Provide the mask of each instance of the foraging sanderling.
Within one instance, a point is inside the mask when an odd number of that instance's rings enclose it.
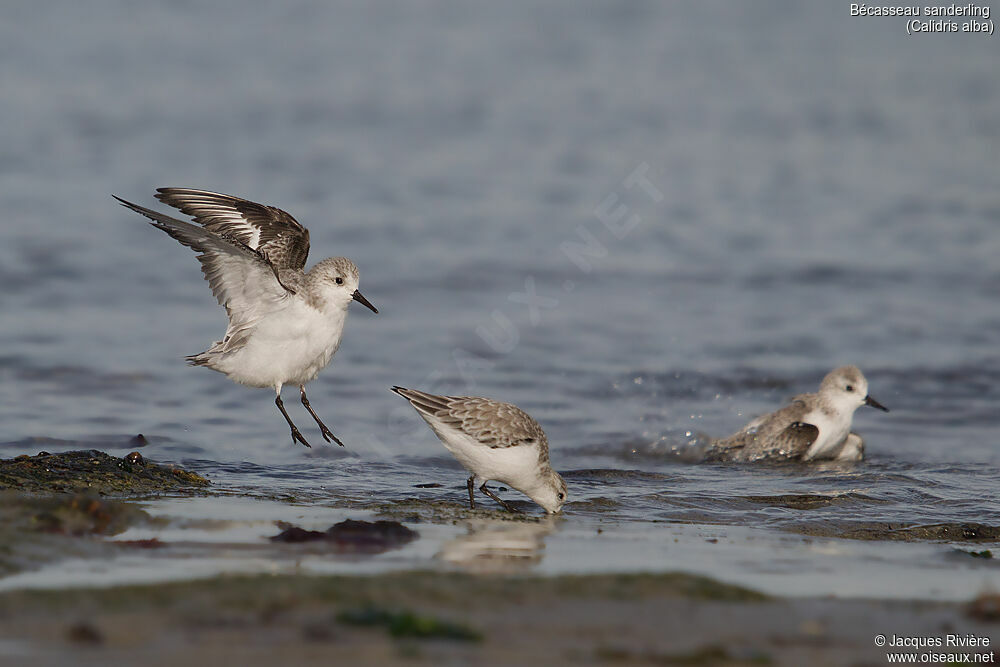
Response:
[[[120,203],[152,220],[151,224],[198,253],[202,271],[219,303],[225,307],[230,322],[224,337],[202,353],[186,357],[191,365],[204,366],[223,373],[236,382],[253,387],[272,387],[276,393],[275,403],[289,425],[293,440],[310,447],[287,413],[280,396],[283,384],[299,385],[301,402],[319,426],[325,440],[343,445],[312,409],[304,388],[328,364],[340,345],[349,303],[357,300],[377,314],[377,309],[358,291],[359,271],[350,259],[338,257],[321,260],[307,272],[303,271],[309,250],[309,231],[285,211],[224,194],[184,188],[158,188],[156,198],[192,217],[196,224],[178,220],[116,197]]]
[[[819,460],[858,461],[864,458],[864,444],[860,436],[850,431],[854,411],[863,404],[888,412],[886,408],[868,394],[868,383],[859,369],[854,365],[840,367],[827,374],[820,386],[819,392],[799,395],[793,398],[790,404],[777,411],[757,418],[733,435],[713,442],[706,456],[708,461],[728,461],[789,460],[806,461]]]
[[[391,390],[406,398],[438,436],[444,445],[471,474],[467,481],[470,508],[475,509],[474,486],[509,511],[516,511],[485,485],[489,481],[501,482],[525,494],[550,513],[559,512],[567,498],[567,487],[562,478],[550,465],[547,438],[539,424],[516,406],[484,398],[440,396],[396,386]]]

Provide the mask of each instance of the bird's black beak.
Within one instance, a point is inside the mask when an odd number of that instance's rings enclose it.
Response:
[[[887,412],[890,410],[884,406],[868,394],[865,399],[865,405]]]
[[[359,302],[377,314],[378,312],[377,308],[371,303],[361,294],[359,290],[355,290],[352,296],[354,300]]]

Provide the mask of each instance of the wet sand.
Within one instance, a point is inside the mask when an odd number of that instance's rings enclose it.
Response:
[[[801,665],[884,664],[884,654],[872,643],[875,633],[934,636],[958,631],[987,635],[997,627],[969,618],[965,605],[951,604],[819,599],[781,600],[698,577],[680,574],[562,577],[519,577],[410,572],[375,576],[343,577],[278,576],[234,577],[156,586],[50,592],[13,592],[0,596],[0,663],[29,665],[68,664],[235,664],[252,665],[303,664],[749,664]]]

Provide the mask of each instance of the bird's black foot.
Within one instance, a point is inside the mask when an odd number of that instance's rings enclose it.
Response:
[[[334,442],[340,446],[345,447],[344,443],[325,426],[321,421],[317,420],[318,425],[320,426],[321,432],[324,438],[328,442]]]
[[[296,441],[309,448],[313,448],[312,447],[309,442],[305,440],[305,439],[297,428],[298,427],[292,426],[291,429],[291,435],[293,443]]]
[[[480,488],[481,491],[501,505],[506,511],[513,513],[521,513],[521,511],[508,504],[487,487],[485,483]]]
[[[299,442],[303,445],[310,448],[313,447],[305,439],[290,418],[285,409],[283,403],[279,394],[275,398],[275,403],[286,420],[290,428],[293,442]]]
[[[307,397],[303,386],[300,386],[300,392],[301,402],[316,422],[319,427],[324,438],[328,442],[335,442],[342,447],[345,447],[344,443],[326,426],[312,408],[310,403]]]

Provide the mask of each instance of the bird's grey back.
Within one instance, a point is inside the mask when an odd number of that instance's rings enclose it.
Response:
[[[516,406],[486,398],[461,396],[439,396],[417,390],[395,387],[394,391],[407,399],[421,415],[431,417],[472,437],[484,445],[493,449],[537,444],[540,448],[540,459],[548,461],[548,448],[546,436],[540,425],[529,415]]]

